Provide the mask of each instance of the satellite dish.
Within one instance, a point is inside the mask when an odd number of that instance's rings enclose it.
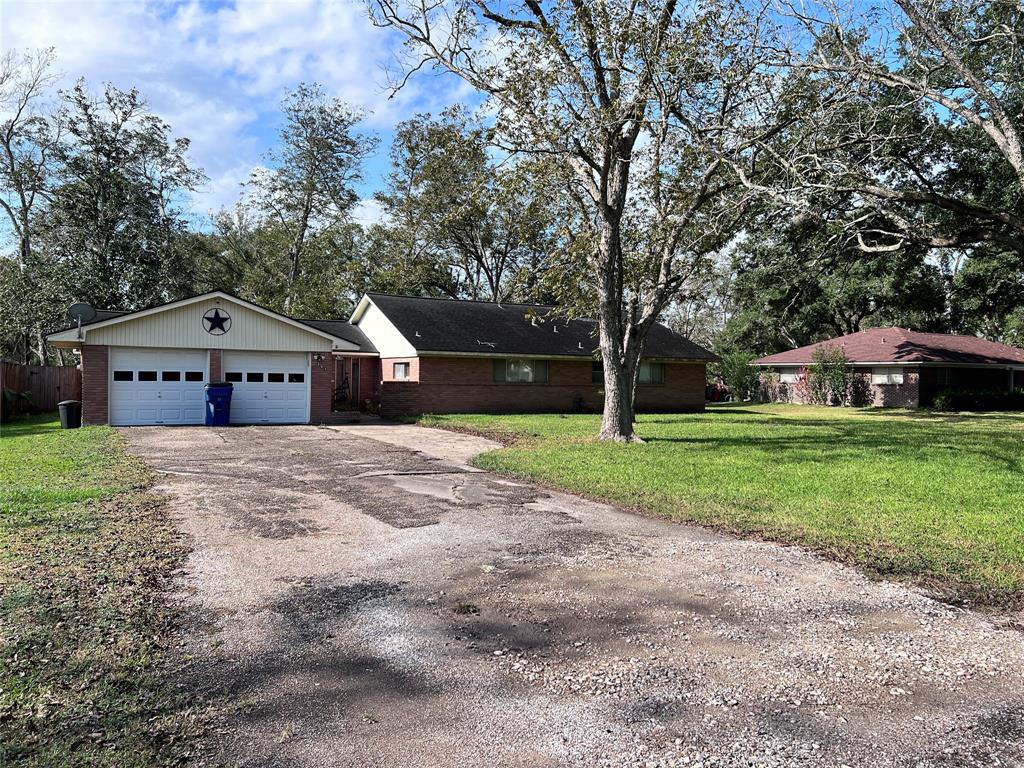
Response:
[[[68,315],[70,319],[80,324],[84,322],[88,322],[92,320],[96,317],[96,311],[92,306],[86,303],[73,303],[68,310]]]

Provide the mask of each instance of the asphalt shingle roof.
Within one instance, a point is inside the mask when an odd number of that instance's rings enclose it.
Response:
[[[377,349],[365,335],[362,330],[346,321],[340,320],[297,319],[297,322],[307,325],[336,337],[352,343],[358,345],[359,351],[364,352],[376,353]]]
[[[986,365],[1024,365],[1024,350],[973,336],[914,332],[904,329],[890,327],[870,329],[761,358],[755,361],[756,366],[811,364],[814,350],[826,345],[839,346],[851,362],[906,363],[940,363]]]
[[[83,328],[90,325],[121,316],[127,314],[131,314],[127,311],[115,310],[96,310],[96,316],[91,320],[80,324]],[[51,333],[59,333],[63,331],[70,330],[78,327],[78,323],[74,322]]]
[[[424,298],[371,293],[370,298],[418,352],[448,352],[488,354],[514,354],[528,356],[567,356],[592,357],[598,346],[596,321],[589,319],[568,319],[552,316],[552,306]],[[656,324],[650,331],[645,352],[646,357],[687,360],[717,360],[713,353],[662,325]],[[541,318],[532,323],[531,314]]]

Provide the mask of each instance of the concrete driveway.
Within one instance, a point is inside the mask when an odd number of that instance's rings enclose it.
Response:
[[[1024,633],[996,628],[983,617],[937,603],[901,586],[875,582],[797,549],[726,538],[696,528],[652,520],[471,470],[463,462],[489,442],[410,426],[349,427],[139,428],[125,430],[132,449],[159,470],[177,522],[195,541],[182,586],[199,617],[184,644],[194,661],[187,681],[231,705],[216,759],[243,766],[751,766],[1007,766],[1024,760]]]

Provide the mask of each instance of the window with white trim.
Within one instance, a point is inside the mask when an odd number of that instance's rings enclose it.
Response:
[[[408,380],[410,377],[410,362],[395,362],[393,365],[393,379],[398,380]]]
[[[801,379],[801,370],[797,368],[783,368],[779,370],[779,382],[785,384],[795,384]]]
[[[871,370],[871,383],[874,385],[898,385],[904,383],[903,367],[893,367],[873,367]]]
[[[523,359],[503,359],[494,361],[493,380],[498,383],[548,383],[548,364],[547,360]]]

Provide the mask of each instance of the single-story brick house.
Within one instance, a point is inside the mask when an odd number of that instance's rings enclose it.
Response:
[[[596,354],[596,322],[555,317],[550,306],[463,301],[368,294],[362,297],[349,320],[292,318],[219,290],[136,312],[99,311],[91,321],[50,335],[47,341],[60,348],[80,350],[83,381],[83,422],[93,425],[202,424],[205,415],[204,384],[221,379],[233,383],[231,423],[323,423],[346,411],[371,406],[388,415],[459,411],[508,412],[599,410],[602,405],[602,370]],[[651,330],[641,370],[637,396],[638,410],[656,411],[702,410],[704,406],[705,368],[715,355],[659,324]]]
[[[937,393],[946,390],[1011,390],[1024,388],[1024,350],[972,336],[915,332],[900,328],[890,327],[869,329],[761,358],[751,364],[762,369],[762,392],[768,399],[798,402],[803,400],[801,383],[817,349],[827,345],[841,349],[867,388],[869,402],[881,407],[917,407],[929,405]]]

